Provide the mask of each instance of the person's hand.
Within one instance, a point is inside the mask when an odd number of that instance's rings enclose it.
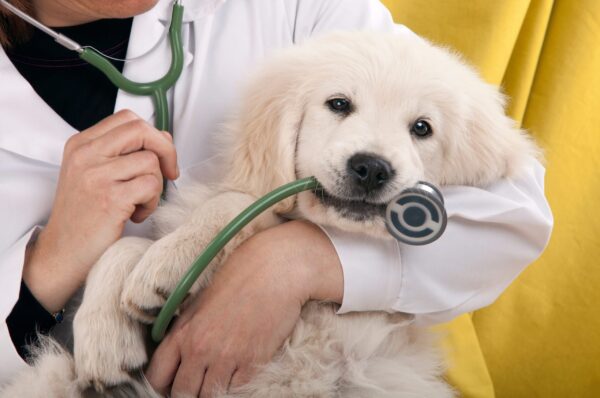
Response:
[[[183,312],[154,354],[146,373],[147,380],[158,392],[176,397],[212,397],[216,392],[244,384],[250,379],[256,366],[268,362],[292,331],[299,317],[302,306],[309,298],[341,302],[343,291],[343,276],[336,252],[326,235],[317,227],[306,222],[292,221],[255,235],[234,251],[224,265],[216,273],[213,282]]]
[[[84,281],[90,268],[105,250],[120,237],[127,221],[141,222],[155,210],[160,199],[163,177],[174,179],[178,176],[176,152],[169,134],[157,130],[130,111],[121,111],[105,119],[94,126],[70,138],[66,143],[54,202],[50,218],[33,247],[28,251],[23,276],[25,282],[36,297],[49,311],[58,311]]]

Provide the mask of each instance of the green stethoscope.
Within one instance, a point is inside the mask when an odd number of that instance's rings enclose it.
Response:
[[[56,42],[70,50],[78,52],[80,58],[94,66],[107,76],[114,85],[126,92],[136,95],[152,97],[156,113],[155,124],[156,128],[163,131],[169,131],[170,118],[166,93],[176,82],[180,76],[183,68],[183,51],[181,33],[184,7],[181,0],[174,0],[169,33],[172,57],[170,70],[163,77],[153,82],[143,83],[134,82],[124,77],[102,53],[90,47],[83,46],[46,26],[15,7],[6,0],[0,0],[0,3],[16,15],[54,38]],[[286,184],[265,195],[247,208],[235,218],[215,237],[198,257],[170,295],[153,325],[151,336],[155,342],[160,342],[177,310],[200,275],[218,253],[242,228],[267,209],[276,203],[300,192],[319,189],[319,183],[313,176]],[[425,182],[419,182],[413,187],[405,190],[388,203],[386,214],[386,226],[391,235],[403,243],[414,245],[425,245],[438,239],[445,230],[447,219],[442,193],[434,186]]]

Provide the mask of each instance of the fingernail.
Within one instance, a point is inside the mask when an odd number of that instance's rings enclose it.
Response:
[[[172,141],[173,143],[173,138],[171,134],[170,133],[166,131],[162,131],[163,135],[165,135],[171,143]]]

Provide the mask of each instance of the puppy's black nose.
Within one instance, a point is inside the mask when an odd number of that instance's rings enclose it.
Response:
[[[356,184],[364,188],[366,192],[374,191],[384,186],[393,173],[391,165],[384,159],[375,155],[359,153],[354,155],[349,159],[348,164],[349,172]]]

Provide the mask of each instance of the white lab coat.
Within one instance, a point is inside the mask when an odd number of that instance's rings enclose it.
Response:
[[[343,263],[345,291],[341,312],[360,310],[401,311],[416,314],[416,319],[425,322],[438,322],[491,303],[528,263],[536,259],[547,243],[553,220],[543,194],[543,167],[533,159],[528,173],[519,180],[500,182],[484,190],[470,187],[452,187],[444,189],[449,219],[446,233],[439,241],[424,247],[412,247],[367,239],[331,229],[327,230]],[[214,159],[215,145],[211,137],[239,100],[240,83],[262,59],[274,51],[301,41],[310,36],[335,29],[361,29],[394,30],[393,22],[387,10],[376,0],[186,0],[184,21],[185,67],[181,78],[171,93],[175,139],[182,175],[175,185],[182,185],[194,178],[205,181],[219,177]],[[5,320],[18,298],[25,247],[35,230],[46,223],[51,209],[65,141],[77,132],[43,102],[16,70],[0,47],[0,319]],[[131,58],[145,52],[159,41],[170,16],[170,1],[162,0],[152,10],[134,19],[128,53]],[[168,41],[164,39],[150,56],[126,65],[125,73],[135,81],[153,80],[165,72],[170,61]],[[12,345],[6,324],[0,322],[0,382],[9,379],[24,364]],[[154,117],[151,100],[119,92],[115,110],[128,108],[150,121]],[[129,223],[124,234],[148,234],[148,223],[136,225]]]

